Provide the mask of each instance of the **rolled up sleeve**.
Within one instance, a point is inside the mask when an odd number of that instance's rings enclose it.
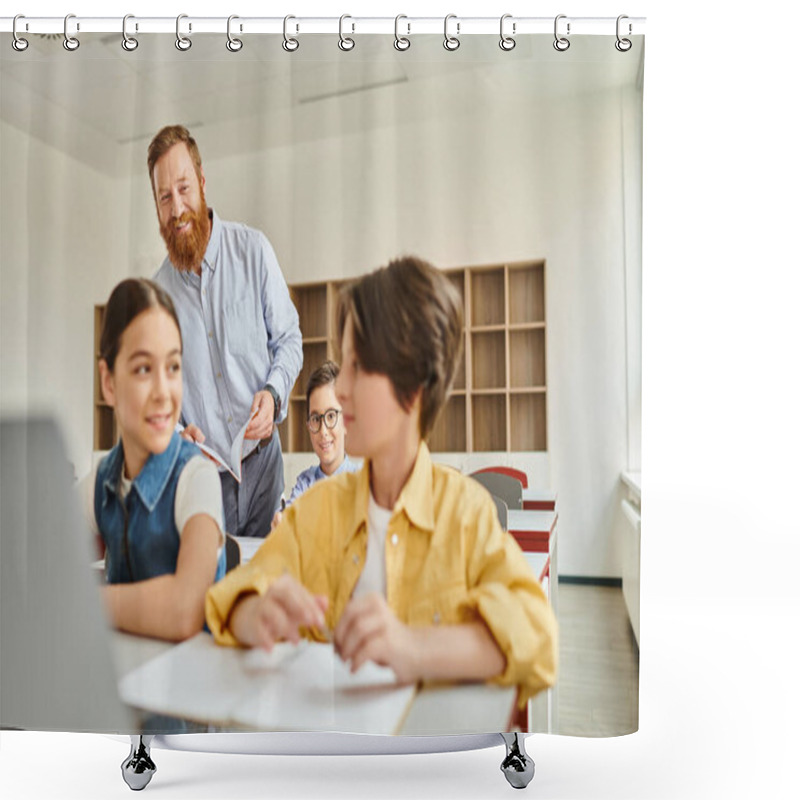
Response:
[[[515,540],[498,525],[493,506],[484,505],[474,519],[475,540],[468,569],[469,590],[460,610],[463,620],[478,615],[487,626],[506,659],[505,670],[492,681],[502,685],[519,685],[521,705],[538,692],[555,684],[557,670],[558,632],[555,617],[544,592]]]

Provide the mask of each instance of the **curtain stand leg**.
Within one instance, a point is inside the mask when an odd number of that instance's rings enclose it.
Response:
[[[129,755],[121,764],[122,776],[127,785],[134,791],[140,791],[148,785],[157,768],[150,756],[150,745],[154,735],[140,735],[130,735],[131,747]]]
[[[501,733],[506,747],[506,756],[500,767],[510,785],[515,788],[522,789],[526,787],[534,777],[535,764],[525,751],[524,736],[518,733]]]

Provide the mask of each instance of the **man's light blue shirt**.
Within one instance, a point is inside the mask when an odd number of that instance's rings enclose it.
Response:
[[[298,316],[272,246],[262,232],[241,224],[224,221],[211,211],[212,227],[200,274],[176,269],[167,257],[154,278],[172,297],[180,322],[183,345],[184,388],[182,418],[185,424],[196,424],[206,436],[206,443],[225,457],[229,456],[234,438],[248,419],[254,395],[271,383],[281,399],[279,422],[285,419],[289,393],[302,367],[302,342]],[[248,455],[259,443],[255,440],[244,440],[243,456]]]
[[[327,476],[322,470],[319,464],[310,467],[300,473],[287,502],[287,506],[293,502],[311,486],[318,481],[331,476]],[[347,472],[356,472],[361,468],[361,464],[353,463],[345,453],[343,462],[332,475],[336,475]]]

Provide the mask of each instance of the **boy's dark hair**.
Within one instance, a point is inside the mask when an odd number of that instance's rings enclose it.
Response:
[[[346,319],[352,318],[355,351],[365,371],[385,374],[390,380],[398,403],[407,411],[417,391],[422,389],[419,427],[421,438],[427,438],[446,400],[461,356],[463,322],[462,301],[456,289],[444,274],[423,259],[407,256],[396,260],[346,286],[340,294],[337,321],[337,339],[340,348]]]
[[[118,354],[122,335],[134,319],[141,313],[151,308],[161,307],[171,316],[177,326],[182,345],[180,325],[173,303],[168,293],[161,286],[148,279],[136,278],[122,280],[113,290],[105,307],[104,319],[100,342],[100,356],[107,364],[109,371],[113,373],[115,361]]]
[[[173,146],[181,142],[185,143],[193,162],[198,179],[201,179],[202,162],[197,144],[186,127],[180,125],[170,125],[162,128],[149,143],[147,159],[148,169],[152,188],[155,193],[153,178],[155,163]]]
[[[312,372],[307,383],[306,396],[307,408],[309,407],[311,394],[315,389],[325,385],[334,384],[339,372],[339,367],[337,363],[327,359]]]

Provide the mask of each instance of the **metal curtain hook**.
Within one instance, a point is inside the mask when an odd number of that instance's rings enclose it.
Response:
[[[395,36],[394,47],[399,51],[404,51],[408,49],[411,43],[409,38],[399,36],[399,22],[402,18],[408,20],[406,15],[400,14],[395,19]],[[410,34],[410,23],[407,23],[408,34]]]
[[[616,25],[616,37],[615,48],[621,52],[626,52],[631,49],[632,43],[630,39],[626,38],[621,38],[620,34],[621,26],[621,21],[624,19],[630,19],[625,15],[621,15],[617,18]],[[628,35],[631,35],[632,31],[632,25],[628,22]]]
[[[444,38],[443,45],[445,49],[451,52],[457,50],[460,45],[460,40],[455,36],[450,36],[448,32],[448,24],[451,19],[457,19],[456,14],[449,14],[445,17],[444,24]],[[457,20],[456,25],[456,34],[460,33],[460,24]]]
[[[499,45],[502,50],[507,51],[513,50],[516,45],[515,38],[504,33],[504,24],[506,19],[512,19],[512,14],[503,14],[500,20],[500,40]],[[512,33],[516,34],[516,24],[512,21]]]
[[[178,50],[183,51],[187,51],[192,45],[191,39],[181,34],[180,27],[181,20],[188,18],[188,14],[179,14],[176,19],[176,38],[175,45]],[[188,29],[191,31],[191,24]]]
[[[348,19],[352,20],[352,16],[345,14],[339,18],[339,39],[338,46],[343,51],[349,51],[353,49],[355,45],[354,39],[350,37],[345,37],[343,34],[343,26],[344,20]],[[353,33],[355,30],[355,24],[351,22]]]
[[[565,51],[570,47],[570,42],[565,36],[559,36],[558,27],[559,20],[568,18],[564,14],[560,14],[555,17],[554,26],[554,35],[555,39],[553,45],[555,49],[561,52]],[[567,37],[570,33],[570,23],[567,21],[566,30]]]
[[[13,18],[12,29],[13,38],[12,41],[12,46],[16,52],[22,52],[27,49],[29,43],[26,39],[19,36],[17,32],[17,23],[19,19],[25,19],[24,15],[18,14]]]
[[[122,38],[121,45],[124,50],[131,52],[137,48],[139,43],[137,39],[128,35],[127,30],[127,21],[130,19],[134,19],[134,15],[130,14],[126,14],[123,18],[122,27]]]
[[[69,36],[68,31],[68,23],[70,19],[73,19],[77,16],[74,14],[66,14],[64,21],[64,39],[62,43],[65,49],[71,52],[77,50],[80,45],[79,40],[75,37]],[[76,24],[76,30],[79,30],[79,25]]]
[[[288,24],[289,20],[294,20],[297,18],[291,15],[287,15],[284,19],[283,28],[283,41],[282,46],[285,51],[289,52],[293,52],[299,48],[299,40],[295,38],[288,36]],[[296,26],[296,31],[299,31],[299,26]]]
[[[231,25],[232,21],[240,18],[236,15],[232,15],[228,17],[227,26],[227,38],[226,47],[231,52],[237,52],[242,49],[243,43],[241,39],[233,37],[231,31]]]

